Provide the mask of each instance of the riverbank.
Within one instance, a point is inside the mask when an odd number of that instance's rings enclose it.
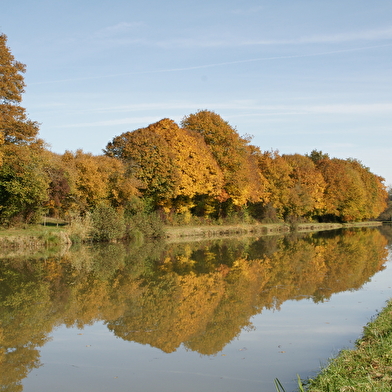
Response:
[[[347,227],[358,227],[381,226],[382,222],[371,221],[367,222],[345,223],[344,224],[336,223],[299,223],[294,226],[285,223],[267,224],[249,224],[200,226],[164,226],[165,237],[170,241],[181,240],[187,240],[219,237],[244,236],[273,235],[287,233],[291,231],[302,232],[318,231],[339,229]]]
[[[164,226],[163,231],[165,239],[170,242],[203,240],[201,239],[260,236],[277,235],[292,232],[305,232],[331,230],[349,227],[356,227],[379,226],[383,224],[380,222],[371,221],[369,222],[347,223],[343,224],[335,223],[299,223],[294,226],[285,223],[267,224],[244,224],[222,225],[188,226]],[[14,229],[0,230],[0,249],[34,249],[45,247],[58,245],[62,246],[64,245],[68,246],[72,244],[71,238],[67,231],[66,226],[58,226],[54,224],[53,226],[43,225],[29,225],[24,228]]]
[[[330,363],[318,374],[316,378],[308,380],[307,384],[306,391],[311,392],[338,391],[359,391],[390,392],[392,383],[392,300],[389,300],[386,306],[371,323],[365,326],[363,336],[357,341],[354,350],[342,350],[338,356],[330,361]]]
[[[34,250],[51,246],[58,246],[71,245],[71,241],[64,228],[54,226],[30,225],[24,228],[0,230],[0,249],[21,249]]]

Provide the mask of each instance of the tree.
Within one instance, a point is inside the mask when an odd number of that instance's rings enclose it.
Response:
[[[173,155],[173,163],[177,167],[179,179],[178,188],[175,200],[168,201],[169,205],[172,202],[177,212],[183,212],[187,211],[194,206],[195,196],[199,200],[202,198],[215,198],[222,192],[223,180],[223,175],[216,161],[201,135],[196,132],[181,128],[172,120],[168,119],[163,119],[156,123],[150,125],[148,128],[155,133],[163,137]]]
[[[290,189],[290,195],[286,210],[287,215],[293,215],[299,217],[309,217],[317,215],[324,209],[324,190],[326,185],[323,176],[317,169],[311,158],[298,154],[293,154],[291,155],[283,155],[284,158],[292,168],[292,172],[290,173],[290,177],[293,181],[292,187]]]
[[[143,183],[145,189],[141,192],[148,197],[152,197],[157,205],[162,204],[165,200],[177,197],[180,179],[180,174],[178,169],[175,164],[175,157],[168,144],[164,138],[153,130],[153,125],[146,128],[141,128],[131,132],[124,133],[114,138],[112,142],[109,142],[104,151],[107,156],[117,158],[126,162],[132,175]]]
[[[18,145],[11,144],[3,147],[3,163],[0,167],[0,224],[11,225],[18,222],[23,222],[28,223],[37,220],[43,212],[44,205],[48,198],[48,194],[49,180],[44,168],[45,164],[41,146],[34,144],[28,145]]]
[[[38,132],[38,124],[28,119],[24,108],[20,106],[25,85],[23,75],[25,71],[25,65],[15,60],[10,50],[7,46],[7,36],[0,33],[0,222],[5,225],[20,220],[27,222],[36,219],[42,210],[44,202],[47,198],[48,179],[43,169],[43,161],[42,157],[43,143],[36,139]]]
[[[72,209],[82,211],[91,210],[102,203],[108,203],[115,207],[122,207],[134,196],[138,196],[139,192],[138,188],[142,186],[141,182],[132,177],[127,174],[125,165],[117,158],[99,155],[95,156],[90,153],[85,153],[81,150],[77,150],[76,153],[66,151],[61,157],[61,163],[57,170],[61,170],[63,178],[67,180],[69,188],[69,192],[66,196],[67,203],[63,206],[68,210]]]
[[[221,201],[229,200],[236,206],[243,206],[250,201],[254,202],[262,198],[262,191],[255,194],[254,190],[259,189],[252,186],[254,182],[252,169],[254,161],[250,157],[251,150],[249,148],[249,144],[250,138],[241,137],[236,130],[228,122],[223,120],[219,115],[211,111],[202,110],[184,117],[181,124],[184,128],[195,131],[203,136],[206,143],[209,147],[219,166],[224,176],[224,191],[221,195]]]
[[[269,193],[268,206],[275,210],[278,218],[284,218],[286,214],[286,208],[289,204],[291,195],[291,190],[293,187],[294,182],[292,177],[293,169],[286,159],[281,156],[278,151],[266,151],[263,153],[258,155],[258,163],[259,169],[267,181],[267,189]]]
[[[384,179],[370,172],[369,168],[363,165],[359,160],[350,158],[346,160],[350,166],[358,173],[362,180],[364,187],[366,200],[363,207],[363,219],[369,219],[378,217],[381,213],[387,206],[387,200],[388,196],[386,188],[383,183]]]
[[[22,93],[24,93],[25,83],[22,75],[25,71],[25,65],[15,60],[10,50],[7,46],[7,38],[5,34],[0,34],[0,130],[3,135],[5,144],[28,144],[34,141],[38,133],[38,123],[28,119],[24,108],[20,106],[22,99]]]
[[[366,200],[366,192],[365,187],[359,172],[347,161],[342,159],[332,158],[334,159],[323,159],[318,162],[317,166],[323,175],[326,185],[324,194],[325,206],[325,215],[328,217],[335,216],[340,220],[346,222],[363,220],[366,216],[365,210]]]

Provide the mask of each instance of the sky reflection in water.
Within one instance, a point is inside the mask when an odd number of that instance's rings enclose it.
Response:
[[[297,372],[303,377],[314,375],[321,363],[344,347],[351,346],[362,331],[363,327],[391,296],[392,268],[386,250],[387,240],[376,228],[339,233],[315,234],[291,240],[281,237],[211,242],[199,244],[171,244],[161,248],[155,244],[142,258],[139,252],[113,247],[87,249],[46,260],[44,269],[40,260],[28,262],[9,259],[2,268],[2,277],[13,276],[13,294],[3,289],[3,331],[6,369],[16,364],[11,357],[26,349],[37,355],[34,367],[30,363],[19,364],[19,372],[1,376],[7,391],[22,391],[29,392],[46,390],[69,391],[187,391],[191,392],[210,391],[274,391],[273,380],[277,376],[288,390],[295,389],[295,379]],[[27,295],[23,306],[16,300],[26,286],[48,301],[38,307]],[[39,333],[31,322],[38,319],[42,321],[43,332]],[[14,320],[19,320],[19,333],[15,333]],[[39,348],[46,336],[53,339]]]

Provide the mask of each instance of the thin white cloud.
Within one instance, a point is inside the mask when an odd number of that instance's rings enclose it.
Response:
[[[293,37],[285,39],[263,38],[254,38],[248,39],[230,34],[226,36],[204,34],[199,30],[197,36],[184,36],[173,38],[165,38],[149,39],[142,35],[136,37],[134,34],[140,30],[138,29],[146,25],[142,22],[121,22],[115,25],[106,27],[93,33],[88,40],[93,40],[103,41],[112,45],[123,46],[142,45],[146,47],[158,47],[166,49],[217,48],[230,48],[252,46],[272,46],[295,45],[324,44],[337,44],[351,42],[362,42],[383,41],[392,39],[392,26],[382,27],[382,28],[331,34],[316,34]]]
[[[121,125],[136,125],[145,124],[140,126],[146,126],[157,121],[161,120],[161,117],[153,116],[147,116],[143,117],[137,117],[125,118],[113,120],[107,120],[92,122],[85,123],[65,124],[54,127],[57,128],[74,128],[95,127],[100,127],[105,126],[105,127]]]
[[[186,111],[195,111],[199,109],[208,108],[211,110],[229,110],[231,113],[230,117],[234,119],[248,117],[276,117],[306,115],[322,115],[326,114],[345,115],[373,115],[388,114],[392,113],[392,103],[366,104],[335,104],[313,105],[262,105],[252,104],[245,102],[237,101],[224,104],[207,103],[179,103],[175,102],[162,104],[162,103],[137,104],[101,109],[94,109],[93,111],[104,114],[119,112],[135,112],[152,111],[156,112],[167,111],[181,111],[182,115],[169,115],[173,120],[178,121],[187,114]],[[109,126],[128,125],[146,126],[163,118],[158,115],[153,116],[143,116],[127,117],[110,120],[105,120],[81,123],[59,125],[56,128],[111,127]]]
[[[94,38],[110,38],[115,37],[119,35],[123,35],[134,29],[135,27],[139,27],[143,25],[141,22],[127,23],[129,22],[120,22],[118,24],[106,27],[100,30],[96,31],[93,35]]]
[[[261,6],[256,6],[245,8],[240,8],[234,9],[230,11],[229,12],[236,15],[245,15],[254,14],[265,10],[265,7],[260,5]]]
[[[226,47],[257,46],[288,45],[323,44],[335,44],[359,41],[369,41],[392,40],[392,26],[383,27],[383,28],[332,34],[317,34],[295,37],[297,38],[279,39],[264,38],[258,39],[248,39],[238,38],[231,36],[223,38],[203,36],[193,37],[188,38],[186,37],[153,41],[145,41],[144,45],[153,45],[168,48],[182,47],[187,48],[197,47],[201,48]]]
[[[131,72],[115,74],[109,74],[85,77],[64,79],[41,82],[34,82],[28,84],[30,85],[36,85],[58,83],[65,83],[77,81],[91,80],[95,80],[107,78],[120,77],[133,75],[176,72],[187,71],[231,65],[265,61],[312,57],[324,56],[372,49],[392,46],[392,42],[391,44],[386,44],[338,50],[333,51],[294,55],[280,56],[265,57],[224,62],[205,64],[186,67],[171,68],[140,71]]]
[[[292,44],[296,45],[303,44],[311,44],[334,43],[341,43],[355,41],[365,41],[388,40],[392,39],[392,26],[390,26],[385,28],[361,31],[336,34],[304,36],[292,39],[274,40],[256,40],[242,41],[242,45],[283,45]]]

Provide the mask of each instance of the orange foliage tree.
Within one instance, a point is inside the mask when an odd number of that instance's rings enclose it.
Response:
[[[263,189],[260,185],[262,178],[257,176],[258,172],[254,172],[255,162],[251,155],[252,150],[249,147],[250,138],[241,137],[236,130],[229,123],[225,121],[217,114],[211,111],[203,110],[184,117],[181,123],[183,127],[197,132],[203,136],[206,143],[209,147],[219,166],[223,173],[224,179],[224,191],[221,195],[221,201],[229,200],[234,206],[243,206],[250,202],[260,201],[263,196]]]
[[[22,100],[22,93],[24,93],[25,84],[23,74],[26,68],[24,64],[15,60],[10,50],[7,46],[7,38],[5,34],[0,34],[0,130],[6,144],[10,143],[17,144],[27,144],[35,140],[38,133],[38,123],[27,118],[26,111],[20,104]]]

